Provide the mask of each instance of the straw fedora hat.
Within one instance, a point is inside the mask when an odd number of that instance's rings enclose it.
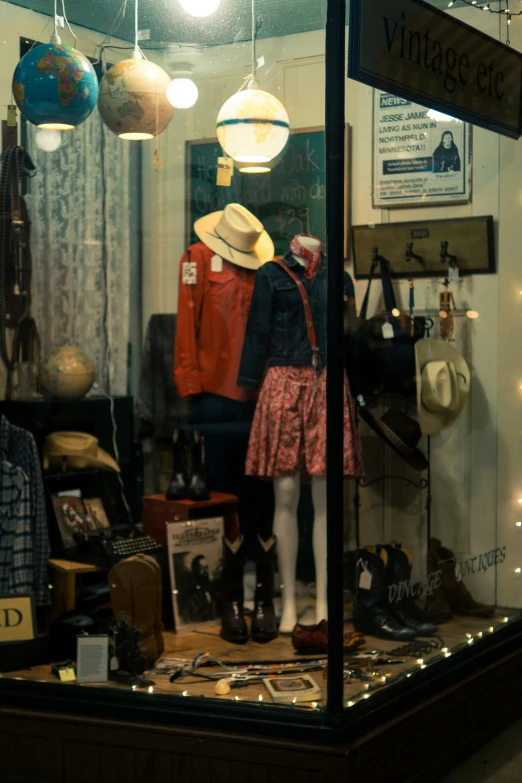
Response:
[[[217,254],[232,263],[247,269],[256,270],[264,263],[273,259],[274,255],[274,244],[260,221],[242,205],[233,203],[226,206],[224,210],[212,213],[197,220],[194,225],[194,231],[201,241]]]
[[[433,435],[451,426],[465,407],[469,393],[471,376],[467,363],[460,353],[448,343],[440,339],[425,338],[415,342],[417,402],[419,423],[423,434]]]
[[[78,470],[96,468],[120,472],[120,468],[116,462],[107,452],[100,448],[96,438],[86,433],[65,431],[52,433],[46,437],[44,444],[44,454],[50,463],[55,464],[61,462],[62,458],[66,456],[68,465],[71,469]]]

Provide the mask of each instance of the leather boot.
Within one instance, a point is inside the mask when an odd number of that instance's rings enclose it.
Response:
[[[414,630],[401,624],[393,615],[387,599],[388,590],[386,576],[387,552],[380,547],[369,547],[358,550],[357,581],[353,610],[353,620],[355,628],[365,634],[387,639],[402,641],[410,641],[416,638],[416,634]]]
[[[258,534],[256,544],[256,587],[254,601],[254,611],[251,626],[251,638],[257,642],[266,642],[275,639],[278,635],[278,629],[273,605],[276,549],[276,537],[273,536],[265,542]]]
[[[204,448],[203,437],[199,431],[194,431],[191,443],[191,474],[188,489],[188,498],[194,501],[206,501],[210,499],[210,493],[207,484],[204,465]]]
[[[248,632],[245,620],[243,607],[244,595],[243,579],[244,575],[245,549],[242,537],[238,537],[233,543],[223,537],[223,565],[221,581],[221,608],[222,616],[221,637],[226,640],[238,644],[245,643],[248,638]]]
[[[115,619],[118,624],[125,621],[130,629],[139,629],[139,648],[146,660],[146,667],[153,665],[161,653],[163,645],[163,638],[158,639],[158,623],[161,623],[161,611],[158,602],[158,595],[161,588],[161,578],[157,564],[151,565],[151,557],[140,554],[121,561],[112,568],[108,575],[112,608]]]
[[[413,599],[401,597],[398,601],[391,600],[388,594],[392,613],[399,622],[415,631],[418,636],[431,636],[437,632],[437,625],[423,617],[422,610],[416,606]],[[388,554],[387,571],[387,577],[388,587],[395,586],[399,587],[402,583],[411,584],[411,553],[399,545],[386,545],[384,548]]]
[[[428,561],[430,573],[441,571],[440,586],[433,593],[431,607],[438,610],[441,606],[447,605],[449,611],[459,615],[489,618],[494,615],[495,607],[482,604],[475,601],[463,582],[456,579],[456,559],[453,553],[441,545],[441,541],[433,537],[430,542]]]
[[[173,434],[173,470],[172,477],[166,492],[166,498],[170,500],[179,500],[188,498],[188,491],[186,443],[186,436],[183,430],[175,430]]]

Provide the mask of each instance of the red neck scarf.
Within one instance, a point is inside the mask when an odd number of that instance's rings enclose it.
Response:
[[[321,240],[316,236],[308,234],[294,236],[290,244],[290,251],[295,255],[306,259],[308,263],[304,270],[304,276],[308,279],[312,279],[318,271],[322,258],[322,251],[323,245]],[[318,248],[315,252],[308,250],[301,242],[299,237],[304,236],[312,238],[319,242]]]

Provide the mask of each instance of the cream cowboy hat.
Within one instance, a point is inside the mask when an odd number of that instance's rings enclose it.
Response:
[[[451,426],[463,410],[468,398],[470,386],[470,372],[467,364],[462,355],[446,342],[440,339],[425,338],[415,342],[417,401],[419,423],[423,434],[432,435]]]
[[[273,259],[274,255],[274,244],[260,221],[244,207],[238,204],[228,204],[223,211],[217,211],[197,220],[194,225],[194,231],[203,243],[221,257],[244,268],[256,270],[264,263]]]
[[[116,462],[107,452],[100,448],[96,438],[86,433],[65,431],[52,433],[46,437],[44,444],[44,454],[48,462],[54,464],[61,462],[62,458],[66,457],[68,466],[72,469],[77,470],[95,468],[120,472],[120,468]]]

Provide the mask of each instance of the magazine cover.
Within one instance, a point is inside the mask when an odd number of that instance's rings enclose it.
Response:
[[[95,529],[94,524],[89,516],[83,501],[80,497],[69,495],[52,495],[52,501],[63,545],[65,549],[76,547],[79,541],[75,538],[75,534],[79,535],[86,534]]]
[[[205,624],[216,624],[218,620],[220,578],[222,566],[222,539],[224,528],[224,519],[221,517],[180,523],[167,523],[167,536],[174,616],[177,631],[186,630]]]

